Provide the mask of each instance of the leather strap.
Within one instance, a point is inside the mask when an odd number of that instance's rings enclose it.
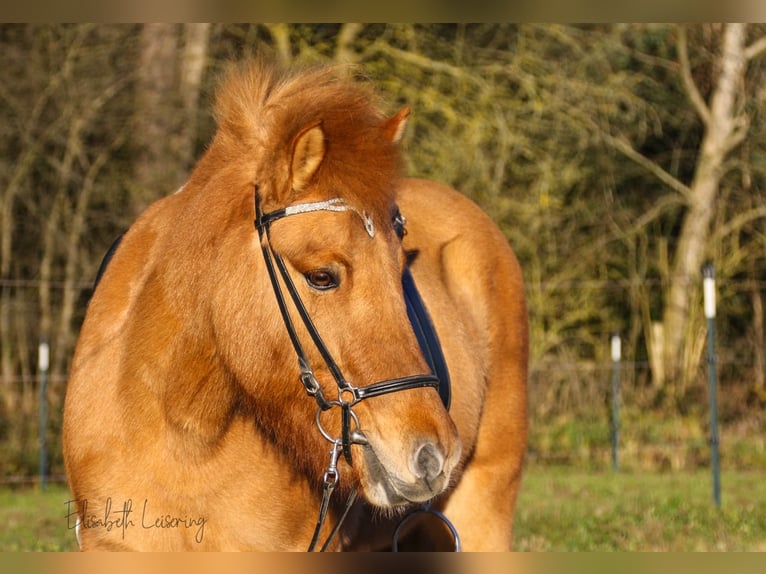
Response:
[[[261,240],[263,256],[284,323],[297,356],[301,371],[300,378],[308,394],[316,399],[321,410],[326,410],[336,405],[342,407],[342,440],[343,452],[348,462],[352,464],[350,445],[354,434],[350,428],[351,415],[350,408],[360,400],[399,391],[430,386],[439,389],[439,380],[433,373],[392,379],[378,382],[364,387],[357,387],[348,382],[323,341],[308,313],[282,257],[272,249],[270,239],[270,223],[287,215],[323,210],[338,211],[339,205],[344,209],[351,209],[340,201],[331,200],[293,206],[267,214],[263,214],[260,205],[260,197],[257,184],[254,191],[255,217],[254,224]],[[339,397],[337,401],[328,401],[323,395],[310,364],[308,357],[300,342],[288,311],[279,278],[280,277],[307,331],[333,377],[339,390]],[[353,398],[350,402],[344,398],[350,393]]]
[[[422,352],[439,383],[438,390],[445,408],[449,410],[451,402],[451,383],[448,369],[436,331],[423,301],[417,289],[409,268],[406,268],[402,277],[402,282],[408,316],[419,343]]]

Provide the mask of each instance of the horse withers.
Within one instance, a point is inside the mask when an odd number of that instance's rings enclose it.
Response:
[[[260,60],[236,67],[218,89],[216,104],[217,133],[181,191],[153,203],[125,234],[106,267],[89,304],[73,360],[64,413],[64,457],[72,496],[67,514],[82,549],[151,550],[378,550],[396,547],[438,550],[454,531],[463,550],[510,550],[514,507],[520,483],[527,430],[527,321],[521,269],[501,232],[476,205],[451,188],[424,180],[401,179],[399,142],[409,110],[385,117],[371,88],[333,67],[286,71]],[[446,404],[444,383],[427,360],[409,318],[402,278],[411,275],[437,337],[451,383]],[[411,511],[425,509],[444,520],[408,520]]]

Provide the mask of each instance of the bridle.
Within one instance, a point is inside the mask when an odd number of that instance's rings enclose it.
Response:
[[[283,321],[298,359],[300,374],[299,378],[307,393],[315,399],[318,405],[317,415],[336,406],[342,409],[342,431],[341,442],[343,454],[348,463],[352,465],[351,444],[367,444],[358,428],[358,420],[351,408],[363,400],[405,390],[426,387],[439,388],[439,379],[432,373],[390,379],[374,383],[363,387],[355,386],[346,379],[321,337],[310,316],[289,273],[283,258],[273,249],[270,239],[270,226],[275,221],[291,215],[320,211],[357,211],[339,198],[323,201],[299,204],[264,214],[260,207],[260,198],[257,185],[255,191],[255,226],[259,234],[264,260]],[[309,335],[336,383],[339,397],[335,400],[328,400],[322,391],[308,357],[301,343],[289,314],[277,271]],[[371,219],[361,213],[368,235],[374,237],[374,229]],[[320,430],[325,438],[329,436],[320,424]],[[356,431],[352,433],[351,420],[355,423]]]
[[[254,224],[260,239],[263,257],[283,321],[297,357],[300,371],[299,378],[307,394],[316,400],[318,407],[315,419],[321,435],[332,443],[330,462],[323,477],[324,491],[319,517],[313,538],[308,550],[313,551],[326,515],[330,497],[339,479],[336,463],[341,451],[350,466],[352,462],[351,444],[366,445],[367,441],[360,429],[358,419],[352,408],[363,400],[405,390],[427,387],[439,389],[440,379],[432,373],[422,374],[385,380],[361,387],[353,384],[346,379],[320,335],[311,318],[290,275],[285,260],[271,247],[270,228],[273,222],[292,215],[321,211],[339,212],[351,211],[359,215],[369,236],[373,238],[375,234],[373,221],[369,216],[346,203],[342,198],[335,198],[324,201],[300,203],[266,213],[262,212],[259,187],[256,183],[254,191],[255,217]],[[287,292],[311,339],[336,383],[338,394],[337,399],[328,400],[321,388],[288,311],[287,302],[281,283]],[[341,408],[341,437],[333,437],[323,427],[320,420],[320,414],[335,407]],[[355,489],[350,496],[343,514],[322,548],[324,551],[336,533],[354,501],[356,494]]]

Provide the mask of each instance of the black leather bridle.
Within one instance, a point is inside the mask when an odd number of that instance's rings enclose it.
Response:
[[[359,421],[351,408],[362,400],[409,389],[432,387],[438,391],[447,409],[449,406],[449,380],[440,386],[440,379],[435,373],[441,372],[448,378],[442,356],[434,367],[431,354],[427,358],[434,372],[380,381],[363,387],[354,385],[346,379],[317,330],[301,298],[282,257],[273,249],[270,239],[270,226],[275,221],[291,215],[320,211],[354,211],[361,217],[368,235],[372,238],[375,234],[373,222],[368,216],[349,205],[341,198],[297,204],[263,214],[258,184],[254,190],[255,217],[254,224],[260,239],[263,257],[283,321],[296,354],[300,371],[299,378],[307,394],[317,401],[316,423],[321,434],[333,444],[330,454],[330,462],[323,477],[324,490],[318,519],[308,551],[313,551],[325,520],[330,498],[339,479],[336,463],[341,451],[348,463],[352,464],[351,444],[367,444],[366,438],[359,428]],[[331,400],[325,397],[291,319],[280,281],[280,277],[307,331],[336,383],[339,398]],[[406,269],[403,281],[408,312],[415,327],[419,321],[427,321],[426,314],[408,271]],[[341,409],[341,438],[332,437],[321,425],[320,414],[336,406]],[[346,503],[344,511],[322,547],[323,552],[328,548],[356,498],[356,489],[353,489]],[[422,349],[423,329],[416,326],[416,334]],[[403,219],[398,214],[392,223],[403,228]],[[440,356],[440,350],[436,341],[434,350]],[[459,541],[456,535],[456,546],[459,550]],[[412,299],[416,301],[413,312]]]
[[[422,374],[385,380],[361,387],[353,385],[345,377],[324,342],[307,311],[283,259],[271,246],[270,235],[270,226],[275,221],[291,215],[320,211],[357,211],[339,198],[318,202],[298,204],[264,214],[261,209],[259,189],[256,184],[254,193],[255,213],[255,227],[258,231],[265,263],[282,318],[298,359],[300,371],[299,377],[308,395],[313,396],[318,405],[317,422],[322,433],[328,440],[333,441],[319,423],[319,414],[336,406],[341,408],[341,439],[342,451],[348,463],[352,465],[351,444],[366,444],[366,440],[358,428],[358,421],[351,408],[362,400],[404,390],[427,387],[439,388],[439,378],[432,373]],[[300,341],[287,308],[286,298],[280,286],[280,277],[307,331],[336,383],[339,397],[335,400],[328,400],[322,391],[306,353]],[[359,212],[369,236],[374,236],[374,228],[371,220]],[[352,419],[356,428],[351,428]]]

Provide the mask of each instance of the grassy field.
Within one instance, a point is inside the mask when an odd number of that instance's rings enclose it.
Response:
[[[37,488],[0,489],[0,524],[4,524],[0,531],[0,551],[10,552],[17,551],[71,551],[77,549],[73,531],[67,529],[66,512],[66,503],[70,498],[68,489],[61,485],[49,485],[43,493]]]
[[[766,476],[761,472],[726,472],[722,474],[722,506],[717,510],[712,501],[712,479],[709,471],[654,473],[615,473],[608,471],[589,473],[562,468],[539,467],[530,469],[526,475],[519,501],[515,524],[515,549],[519,551],[652,551],[675,552],[704,551],[766,551]]]
[[[712,503],[711,479],[708,471],[664,473],[630,472],[621,473],[603,472],[590,473],[565,468],[533,467],[528,468],[516,515],[514,550],[522,551],[766,551],[766,478],[762,472],[725,472],[722,476],[722,508],[717,510]],[[44,492],[32,488],[0,490],[0,551],[70,551],[76,549],[73,531],[68,529],[65,517],[69,493],[64,486],[52,485]]]

